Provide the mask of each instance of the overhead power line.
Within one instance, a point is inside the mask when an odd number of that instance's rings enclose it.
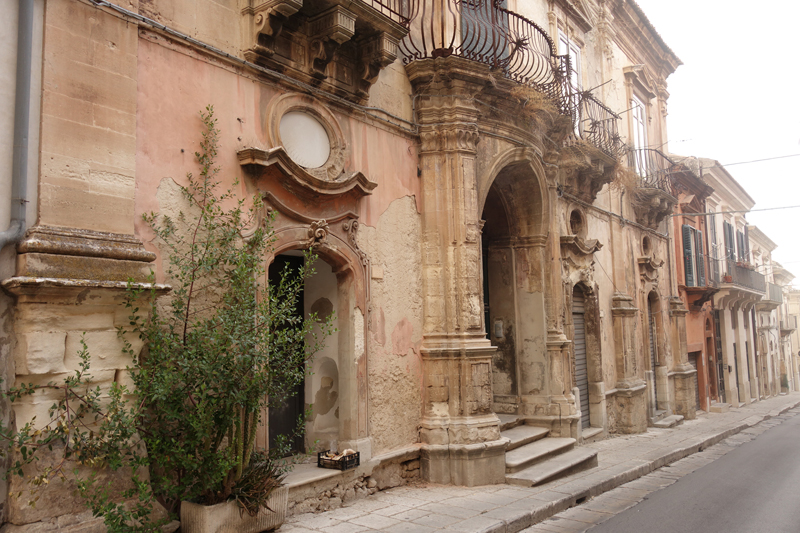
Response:
[[[785,209],[800,208],[800,205],[795,205],[793,206],[784,206],[778,207],[766,208],[743,210],[730,210],[714,212],[692,213],[677,213],[669,215],[669,217],[682,216],[706,216],[720,214],[729,214],[748,213],[760,211],[782,210]]]

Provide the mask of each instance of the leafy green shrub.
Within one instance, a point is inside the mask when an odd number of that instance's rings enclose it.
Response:
[[[79,370],[61,384],[23,385],[6,393],[11,401],[45,388],[64,395],[50,410],[50,423],[38,429],[34,420],[16,431],[2,427],[2,436],[10,441],[19,458],[9,473],[21,475],[43,447],[63,446],[63,466],[70,460],[81,467],[74,470],[80,492],[96,516],[103,516],[110,531],[152,531],[160,525],[149,515],[155,498],[171,513],[178,512],[181,500],[209,504],[234,499],[253,515],[280,483],[285,467],[277,459],[287,454],[290,437],[267,453],[254,453],[256,432],[264,408],[280,406],[305,379],[309,360],[332,330],[332,316],[315,329],[316,316],[299,317],[295,310],[305,279],[312,275],[315,255],[309,250],[298,273],[284,270],[279,284],[267,285],[265,259],[274,243],[269,219],[260,223],[261,198],[237,199],[232,191],[219,192],[218,169],[215,165],[219,133],[211,106],[201,116],[204,126],[201,150],[196,154],[201,170],[199,176],[187,175],[188,186],[181,188],[187,209],[174,218],[153,213],[144,216],[159,240],[171,292],[160,300],[152,273],[149,285],[129,283],[126,300],[130,321],[117,332],[133,362],[130,368],[134,392],[114,382],[107,394],[91,385],[89,355],[85,343]],[[46,484],[55,476],[65,477],[62,467],[48,467],[29,482],[34,486]],[[123,472],[132,482],[120,493],[103,471]],[[132,332],[144,341],[145,348],[138,354],[126,339]],[[144,467],[149,469],[149,484],[141,472]]]

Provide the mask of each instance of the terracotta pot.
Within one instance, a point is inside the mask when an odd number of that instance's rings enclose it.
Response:
[[[288,487],[284,486],[273,491],[270,497],[268,506],[273,510],[261,508],[257,515],[252,517],[246,512],[241,509],[235,501],[226,502],[210,506],[206,506],[189,502],[182,502],[180,516],[182,533],[257,533],[275,529],[281,526],[285,520],[288,504]]]

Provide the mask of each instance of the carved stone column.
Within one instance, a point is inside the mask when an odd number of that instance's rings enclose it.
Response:
[[[675,400],[675,412],[683,416],[688,420],[696,418],[696,389],[694,381],[698,373],[688,361],[686,326],[686,316],[689,311],[685,306],[683,300],[674,296],[670,301],[671,331],[671,338],[673,358],[676,363],[671,373],[674,380]]]
[[[414,62],[406,68],[417,95],[417,110],[421,136],[420,173],[422,184],[424,322],[421,352],[424,372],[424,412],[420,429],[422,474],[428,481],[471,486],[504,482],[506,441],[500,438],[499,420],[492,410],[491,360],[495,349],[485,337],[482,309],[480,226],[475,170],[476,146],[478,142],[477,111],[471,99],[488,80],[488,70],[474,63],[452,57]]]
[[[638,309],[634,304],[632,297],[621,293],[615,293],[612,298],[612,314],[614,337],[616,375],[617,379],[615,387],[617,391],[613,402],[616,420],[616,431],[620,433],[637,433],[645,431],[647,427],[646,393],[646,384],[642,377],[642,373],[636,351],[636,343],[635,328]]]

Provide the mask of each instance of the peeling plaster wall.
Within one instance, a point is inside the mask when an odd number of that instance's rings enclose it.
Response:
[[[419,351],[422,336],[421,249],[421,220],[413,197],[403,197],[394,201],[379,219],[376,227],[363,227],[359,232],[359,246],[370,256],[372,266],[371,295],[369,373],[370,394],[369,413],[370,434],[373,440],[374,455],[418,441],[418,425],[422,409],[422,364]]]

